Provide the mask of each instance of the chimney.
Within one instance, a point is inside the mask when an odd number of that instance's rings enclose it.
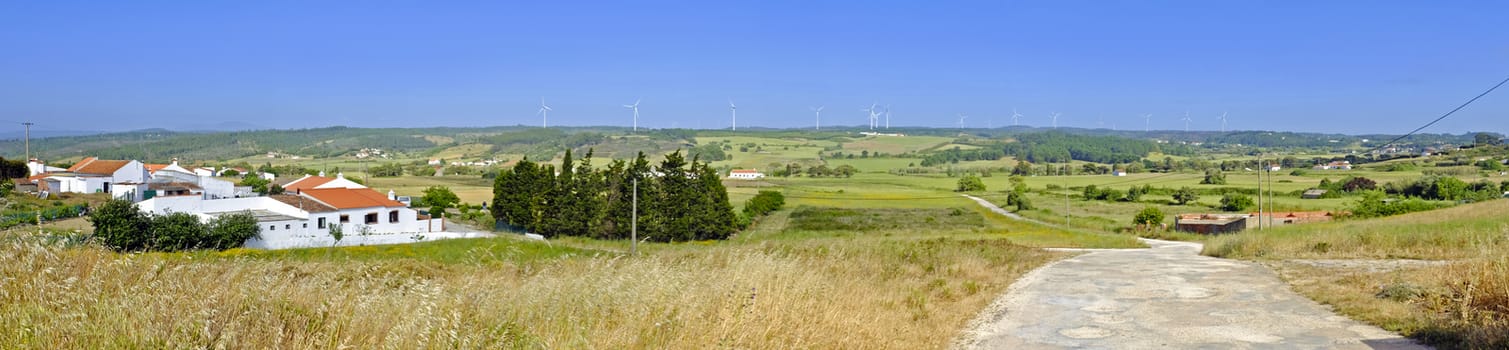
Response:
[[[178,165],[178,158],[175,157],[171,159],[171,165],[176,166]]]
[[[344,179],[343,173],[337,173],[336,176],[337,179]]]
[[[325,177],[326,175],[325,171],[321,170],[318,174],[319,177]]]
[[[388,199],[391,200],[396,200],[397,199],[396,192],[390,189],[390,190],[388,193]]]

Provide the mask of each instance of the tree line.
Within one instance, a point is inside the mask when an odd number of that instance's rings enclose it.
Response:
[[[665,156],[658,166],[652,166],[641,151],[633,161],[613,160],[605,170],[591,166],[592,150],[578,162],[568,148],[559,170],[554,165],[536,163],[525,159],[499,173],[494,182],[494,200],[490,209],[494,218],[511,227],[547,236],[576,236],[603,239],[621,239],[630,237],[635,212],[634,197],[638,197],[638,235],[643,239],[662,242],[725,239],[735,231],[740,221],[728,200],[727,191],[715,169],[695,156],[688,162],[679,150]]]

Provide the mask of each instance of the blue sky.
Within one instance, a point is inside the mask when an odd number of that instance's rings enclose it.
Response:
[[[0,121],[35,121],[42,130],[116,130],[239,122],[265,127],[539,125],[536,107],[542,95],[553,108],[552,125],[628,125],[631,114],[620,106],[642,97],[641,126],[727,128],[729,97],[738,103],[741,126],[810,127],[814,120],[808,106],[825,105],[824,124],[862,125],[867,115],[859,109],[873,102],[893,106],[893,125],[952,126],[958,113],[969,113],[968,126],[1009,125],[1013,106],[1023,114],[1022,124],[1048,126],[1050,112],[1060,112],[1059,125],[1142,130],[1144,113],[1152,113],[1153,129],[1184,129],[1180,118],[1189,110],[1192,129],[1218,130],[1220,113],[1230,112],[1229,128],[1354,133],[1403,133],[1437,116],[1509,75],[1509,27],[1501,23],[1509,3],[1482,1],[1083,1],[893,2],[865,1],[525,2],[257,1],[253,2],[135,1],[126,2],[0,1]],[[1508,88],[1482,100],[1426,132],[1509,131]]]

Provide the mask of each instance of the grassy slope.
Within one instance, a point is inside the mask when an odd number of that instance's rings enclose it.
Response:
[[[1204,254],[1233,258],[1260,260],[1276,268],[1297,290],[1315,300],[1335,306],[1343,314],[1421,339],[1444,348],[1509,348],[1509,242],[1509,201],[1497,200],[1451,208],[1378,219],[1291,226],[1265,231],[1215,237],[1208,240]],[[1428,259],[1449,261],[1448,265],[1430,265],[1393,271],[1320,267],[1288,261],[1292,259]]]

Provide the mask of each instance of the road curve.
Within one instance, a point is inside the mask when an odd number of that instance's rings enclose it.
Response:
[[[968,349],[1328,349],[1429,349],[1399,335],[1337,315],[1325,307],[1293,292],[1274,273],[1257,264],[1197,255],[1201,247],[1198,243],[1144,240],[1152,249],[1096,250],[1041,267],[1015,282],[1006,295],[998,299],[955,344],[955,348]]]

